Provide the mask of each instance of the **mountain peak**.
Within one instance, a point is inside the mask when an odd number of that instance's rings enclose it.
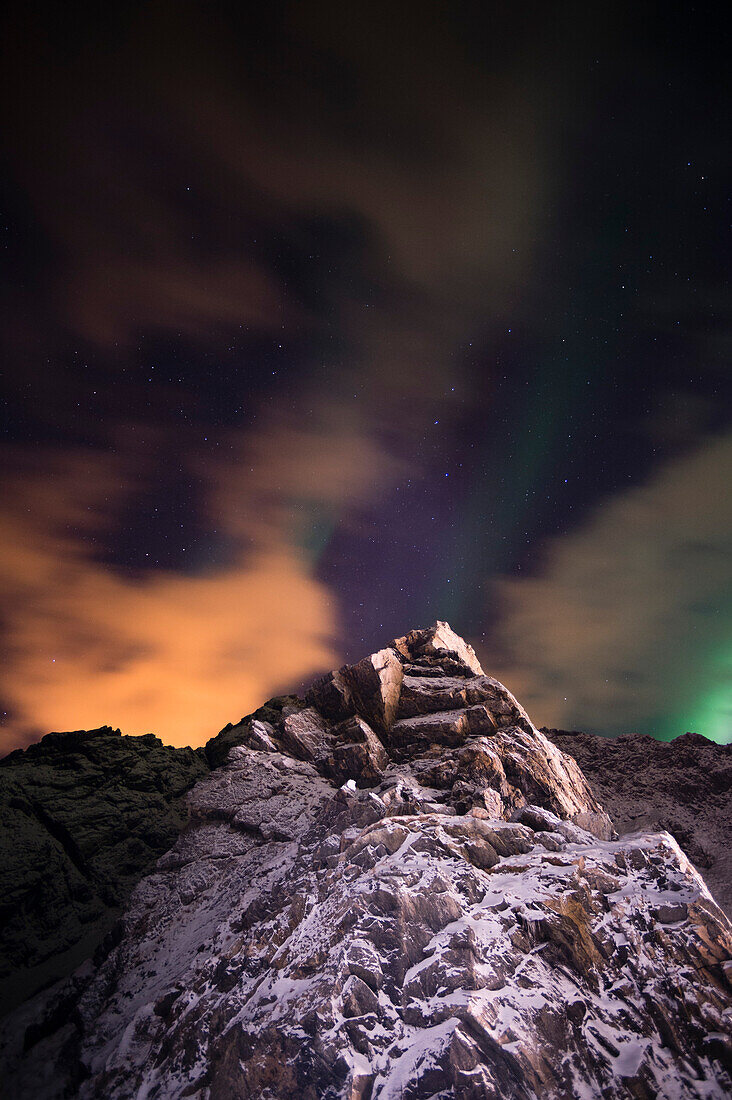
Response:
[[[283,695],[217,736],[205,749],[211,769],[187,793],[188,824],[131,896],[117,929],[89,965],[17,1009],[0,1032],[11,1094],[49,1100],[62,1095],[123,1100],[130,1096],[328,1100],[476,1100],[655,1095],[722,1100],[732,1089],[729,1066],[732,1007],[732,928],[675,839],[661,830],[619,836],[576,762],[539,731],[509,689],[483,671],[472,649],[446,623],[437,622],[316,680],[302,699]]]
[[[421,657],[433,657],[437,659],[457,659],[477,675],[483,675],[483,670],[473,649],[464,639],[454,632],[447,621],[437,620],[430,628],[411,631],[406,635],[393,641],[390,645],[409,659],[417,660]]]

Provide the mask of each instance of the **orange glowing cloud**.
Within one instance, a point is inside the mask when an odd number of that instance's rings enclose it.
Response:
[[[142,476],[132,461],[100,456],[51,457],[46,470],[16,478],[7,493],[0,581],[8,596],[5,619],[9,650],[2,674],[3,695],[10,712],[0,748],[3,753],[50,730],[116,725],[128,733],[154,732],[168,743],[201,745],[228,721],[236,721],[278,690],[285,690],[340,659],[334,644],[338,623],[336,598],[314,575],[305,553],[299,548],[287,503],[305,498],[346,510],[373,497],[390,475],[389,461],[366,439],[311,433],[282,424],[256,438],[234,463],[208,466],[210,512],[238,547],[225,566],[193,576],[160,570],[132,577],[94,558],[94,535],[113,522],[113,510]]]

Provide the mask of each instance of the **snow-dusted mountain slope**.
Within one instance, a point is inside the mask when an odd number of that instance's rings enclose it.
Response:
[[[698,734],[687,733],[670,742],[660,742],[646,735],[632,734],[610,739],[590,734],[547,729],[543,731],[558,747],[575,758],[596,794],[610,813],[619,832],[660,829],[671,832],[699,871],[721,907],[732,918],[732,744],[718,744]]]
[[[200,781],[189,795],[190,825],[137,888],[104,957],[23,1006],[7,1019],[2,1037],[7,1095],[35,1098],[278,1098],[384,1100],[604,1097],[720,1098],[732,1093],[732,928],[676,842],[666,833],[638,833],[619,839],[575,763],[538,732],[509,692],[481,670],[473,652],[443,624],[436,624],[314,684],[304,703],[285,707],[276,722],[251,721],[223,766]]]

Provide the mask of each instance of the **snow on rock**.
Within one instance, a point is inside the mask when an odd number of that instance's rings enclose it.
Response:
[[[483,674],[473,652],[443,623],[412,633],[374,656],[318,681],[302,705],[230,751],[226,764],[199,782],[189,796],[190,825],[133,894],[120,926],[96,964],[25,1005],[7,1022],[1,1041],[10,1096],[112,1100],[274,1098],[373,1100],[593,1098],[726,1098],[732,1092],[732,927],[673,837],[661,831],[617,837],[576,764],[539,733],[507,690]]]
[[[687,733],[670,742],[660,742],[646,735],[632,734],[609,739],[590,734],[545,730],[546,735],[564,752],[572,755],[611,815],[618,831],[663,830],[671,832],[703,875],[720,906],[732,918],[732,744],[718,744],[698,734]]]

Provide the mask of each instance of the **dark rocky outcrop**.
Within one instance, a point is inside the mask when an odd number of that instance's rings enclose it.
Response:
[[[41,985],[67,972],[89,955],[109,930],[132,889],[160,855],[171,847],[188,817],[183,795],[209,770],[201,752],[164,746],[155,736],[127,737],[106,726],[97,730],[50,734],[24,751],[16,751],[0,761],[0,1004],[6,1009]]]
[[[275,697],[236,724],[229,724],[202,749],[167,747],[155,735],[127,736],[107,726],[96,730],[51,733],[25,750],[17,750],[0,760],[0,1015],[43,986],[68,974],[95,951],[112,929],[133,887],[163,853],[170,849],[188,819],[185,793],[205,774],[224,763],[231,749],[245,740],[262,747],[275,749],[267,734],[286,714],[299,712],[305,704],[295,695]]]
[[[575,761],[537,730],[508,690],[483,673],[472,650],[442,622],[320,680],[302,701],[286,700],[221,733],[229,745],[225,762],[199,780],[187,795],[189,824],[133,892],[115,934],[94,962],[17,1009],[0,1028],[0,1056],[8,1094],[39,1100],[156,1098],[352,1100],[479,1100],[590,1097],[724,1100],[732,1089],[732,927],[673,837],[662,831],[620,836]]]
[[[303,701],[294,694],[273,697],[251,714],[244,717],[236,724],[229,723],[214,737],[207,742],[203,751],[211,768],[217,768],[225,762],[231,748],[241,744],[251,736],[252,722],[256,721],[264,724],[265,729],[279,724],[284,713],[290,713],[303,707]]]
[[[720,906],[732,917],[732,744],[720,745],[700,735],[688,733],[670,742],[660,742],[646,735],[632,734],[610,739],[586,733],[543,729],[546,736],[564,752],[574,757],[600,800],[611,815],[618,830],[622,832],[651,829],[665,830],[672,834],[701,873]]]

